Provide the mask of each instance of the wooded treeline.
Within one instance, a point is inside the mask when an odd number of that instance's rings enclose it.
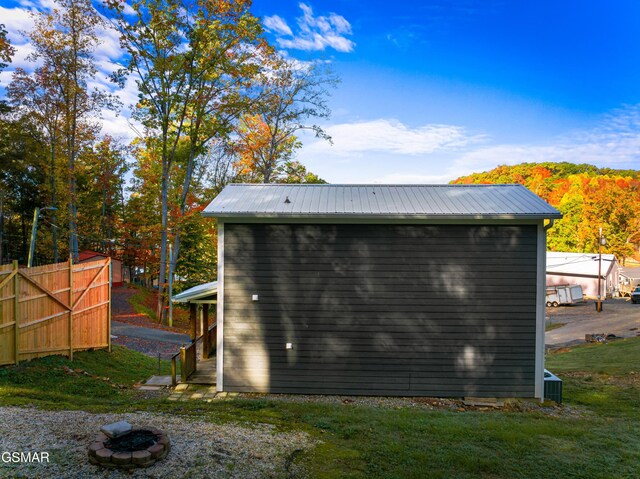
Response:
[[[34,14],[35,29],[26,33],[33,48],[31,69],[15,69],[0,108],[0,263],[16,259],[26,264],[35,209],[40,208],[33,265],[61,261],[71,256],[76,262],[80,250],[90,249],[122,258],[133,274],[150,283],[155,279],[162,294],[172,265],[183,288],[216,278],[216,223],[202,218],[199,213],[228,182],[324,182],[294,159],[301,144],[296,134],[305,129],[331,141],[315,121],[330,116],[326,98],[338,81],[322,63],[299,62],[279,54],[265,39],[260,19],[252,15],[249,0],[141,0],[129,3],[119,0],[107,0],[97,11],[89,0],[56,0],[56,9]],[[132,143],[103,133],[102,113],[123,110],[115,90],[133,83],[137,86],[137,103],[129,107],[138,129]],[[120,37],[122,65],[111,73],[112,86],[96,80],[99,66],[94,52],[105,29],[113,29]],[[14,52],[3,27],[0,31],[0,68],[6,68]],[[166,297],[159,294],[158,314],[164,318]]]
[[[553,251],[597,253],[600,226],[607,244],[603,246],[603,252],[615,254],[622,264],[630,257],[640,261],[640,170],[618,170],[585,164],[557,163],[525,163],[512,166],[500,166],[490,171],[461,177],[453,182],[461,184],[482,183],[491,184],[518,183],[522,184],[558,209],[563,215],[548,232],[548,248]]]

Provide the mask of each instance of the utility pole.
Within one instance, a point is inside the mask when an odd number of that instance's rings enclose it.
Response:
[[[40,208],[36,207],[34,211],[34,215],[32,229],[30,245],[27,267],[30,268],[32,267],[35,250],[35,246],[37,233],[38,223],[39,216],[41,211],[48,210],[54,210],[58,209],[54,207],[48,207]]]
[[[602,237],[602,226],[599,229],[599,237],[598,241],[599,245],[599,257],[598,280],[598,291],[596,309],[599,314],[602,310],[602,290],[601,286],[602,278],[602,245],[606,244],[606,240]]]
[[[37,226],[40,212],[40,208],[36,207],[34,211],[34,214],[32,228],[30,246],[27,267],[31,268],[33,264],[33,260],[35,249],[35,243],[37,231]]]

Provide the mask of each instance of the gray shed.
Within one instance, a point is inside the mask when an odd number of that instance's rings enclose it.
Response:
[[[227,186],[202,214],[218,219],[217,387],[218,391],[461,397],[543,397],[546,227],[544,221],[562,217],[560,213],[521,185],[292,185],[234,184]]]

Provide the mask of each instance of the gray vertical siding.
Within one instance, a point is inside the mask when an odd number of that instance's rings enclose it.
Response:
[[[535,377],[536,299],[536,226],[386,225],[224,224],[224,390],[231,391],[436,396],[534,397]]]

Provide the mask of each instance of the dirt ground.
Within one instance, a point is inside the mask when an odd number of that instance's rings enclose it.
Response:
[[[585,303],[554,308],[546,308],[547,326],[557,324],[565,324],[546,333],[546,345],[551,346],[558,346],[585,342],[585,334],[612,334],[623,337],[631,337],[640,336],[640,304],[632,304],[628,298],[617,298],[604,300],[602,312],[597,313],[594,300],[589,300]]]

